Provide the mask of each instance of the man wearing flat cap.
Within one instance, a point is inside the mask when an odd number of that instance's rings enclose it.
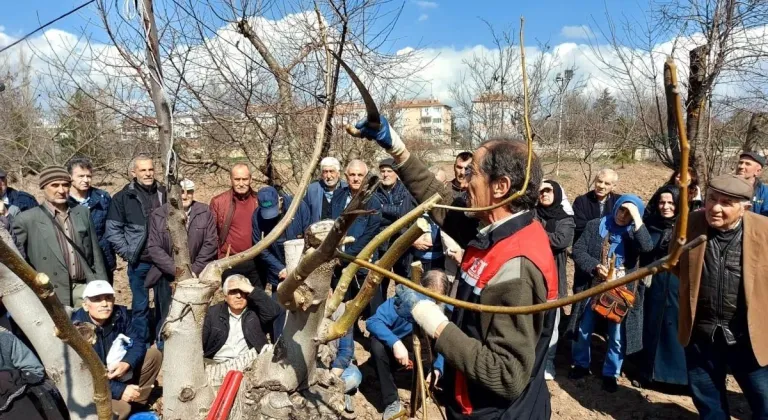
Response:
[[[753,191],[751,199],[752,205],[750,210],[755,213],[768,216],[768,187],[761,182],[760,177],[763,169],[766,164],[766,158],[755,151],[744,151],[740,156],[736,171],[736,175],[743,178],[753,187]]]
[[[173,245],[168,228],[169,202],[152,212],[149,222],[149,230],[146,248],[149,260],[153,263],[145,279],[144,288],[153,289],[155,302],[155,329],[158,349],[163,349],[163,341],[161,335],[161,327],[167,316],[172,298],[172,292],[171,283],[175,280],[177,268],[174,259]],[[186,214],[187,243],[189,252],[192,273],[185,273],[191,278],[191,274],[198,276],[208,264],[216,259],[218,250],[218,239],[214,216],[211,212],[208,205],[195,200],[195,183],[187,178],[179,182],[181,189],[182,208]]]
[[[107,274],[98,238],[87,208],[80,206],[70,208],[67,203],[71,181],[70,175],[64,167],[50,166],[41,170],[39,177],[39,185],[44,194],[45,200],[43,204],[21,213],[14,218],[12,228],[19,249],[23,251],[30,265],[37,271],[48,275],[58,297],[63,304],[78,308],[82,300],[82,295],[86,282],[96,279],[107,280]]]
[[[686,352],[688,376],[692,397],[702,419],[730,419],[724,375],[730,370],[743,391],[752,410],[753,418],[768,419],[768,329],[764,328],[768,317],[768,285],[763,274],[768,270],[768,261],[764,256],[763,248],[768,241],[768,219],[748,211],[753,197],[753,186],[741,176],[728,174],[711,179],[706,196],[705,211],[690,213],[687,236],[689,240],[705,234],[707,241],[681,256],[677,269],[680,280],[679,309],[679,339]]]

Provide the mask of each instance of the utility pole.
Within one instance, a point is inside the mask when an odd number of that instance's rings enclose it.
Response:
[[[556,176],[559,176],[559,171],[561,156],[561,143],[563,119],[564,114],[563,103],[564,94],[570,81],[573,77],[573,70],[567,69],[569,70],[565,70],[564,75],[558,73],[555,80],[558,84],[559,88],[559,114],[558,129],[556,149],[556,163],[555,170]]]

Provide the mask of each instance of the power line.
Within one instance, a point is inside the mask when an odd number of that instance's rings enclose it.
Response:
[[[89,0],[83,4],[56,18],[44,24],[11,44],[0,49],[0,54],[7,50],[25,40],[35,33],[68,16],[74,13],[92,3],[97,0]]]

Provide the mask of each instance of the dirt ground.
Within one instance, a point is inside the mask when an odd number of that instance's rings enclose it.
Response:
[[[593,377],[578,381],[567,379],[570,346],[561,341],[556,362],[557,375],[554,381],[547,382],[551,396],[553,419],[676,419],[697,419],[697,413],[689,396],[634,387],[626,377],[620,378],[618,392],[612,395],[602,391],[600,377]],[[628,164],[623,168],[616,168],[620,178],[617,189],[618,193],[634,193],[647,200],[672,172],[668,169],[652,163],[641,162]],[[375,371],[361,340],[356,343],[356,359],[365,379],[354,399],[357,419],[380,419],[382,410]],[[555,178],[553,164],[545,164],[546,177],[559,181],[571,201],[588,190],[582,170],[577,164],[566,162],[561,165],[560,175]],[[749,408],[735,380],[729,375],[728,386],[732,414],[734,419],[747,419],[751,417]],[[212,196],[226,188],[226,178],[194,179],[198,186],[196,199],[207,204]],[[130,293],[124,264],[120,264],[115,274],[118,303],[130,306]],[[410,396],[410,372],[401,372],[397,376],[401,401],[408,403]],[[603,349],[601,344],[595,344],[593,372],[599,372]],[[434,404],[430,402],[428,415],[429,419],[441,419],[441,414]],[[125,181],[118,181],[111,185],[99,186],[113,193],[119,189]],[[452,175],[450,163],[445,163],[445,170]],[[626,362],[627,369],[631,369],[631,362]],[[569,277],[572,277],[572,267],[569,267]],[[37,191],[35,187],[26,191]],[[424,418],[420,412],[417,418]],[[600,343],[597,337],[593,342]]]

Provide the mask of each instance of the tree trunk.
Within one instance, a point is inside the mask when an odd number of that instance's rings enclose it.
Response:
[[[208,381],[204,365],[202,335],[203,321],[211,298],[217,287],[194,279],[187,279],[177,283],[172,303],[163,329],[164,345],[164,354],[173,356],[164,358],[163,362],[164,396],[163,415],[165,420],[192,420],[202,418],[211,406],[214,398],[213,390]]]
[[[768,141],[768,113],[764,112],[756,112],[758,113],[753,113],[750,119],[745,141],[742,148],[743,151],[753,151],[755,150],[760,151]]]
[[[152,0],[142,0],[144,4],[144,11],[143,22],[148,42],[146,49],[147,64],[150,75],[150,94],[155,110],[157,122],[159,129],[159,143],[165,169],[168,175],[166,180],[169,198],[169,211],[167,223],[172,244],[172,249],[176,271],[176,281],[192,276],[191,261],[188,248],[186,224],[186,214],[183,210],[177,176],[175,168],[175,158],[167,159],[173,153],[171,113],[167,97],[161,84],[163,80],[162,69],[160,62],[158,33],[153,10]]]
[[[707,70],[707,59],[709,52],[709,45],[703,45],[695,48],[690,51],[688,99],[686,105],[686,131],[689,143],[694,150],[695,167],[699,175],[701,184],[706,185],[709,179],[708,167],[706,155],[706,148],[701,145],[699,141],[699,136],[700,118],[703,111],[708,88],[706,84]]]
[[[32,290],[12,271],[4,265],[0,264],[0,294],[3,304],[15,321],[20,327],[38,353],[47,373],[60,392],[66,404],[72,420],[97,420],[96,406],[93,402],[93,382],[89,371],[78,354],[54,335],[55,325],[41,302]],[[9,234],[4,229],[0,229],[0,235],[7,244],[12,244]]]
[[[679,168],[680,162],[680,154],[681,154],[675,114],[675,107],[674,94],[673,90],[676,88],[672,83],[672,79],[669,66],[664,66],[664,80],[666,105],[667,143],[671,152],[674,169]]]

